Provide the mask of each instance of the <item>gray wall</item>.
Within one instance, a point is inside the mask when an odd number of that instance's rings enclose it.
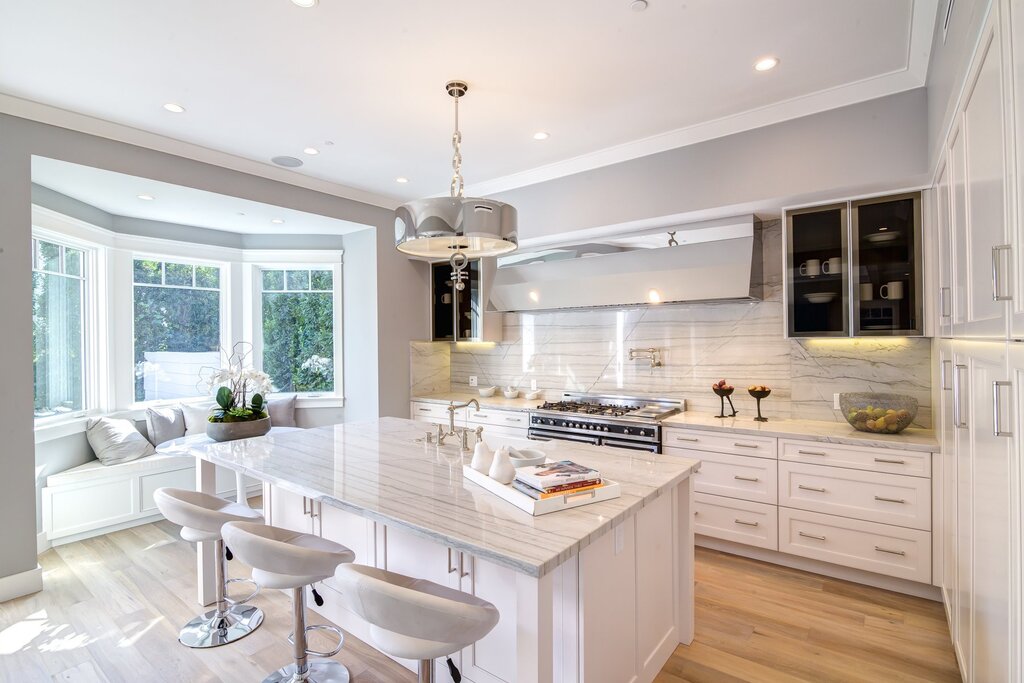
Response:
[[[367,387],[347,387],[348,408],[361,414],[396,414],[408,400],[408,341],[426,335],[427,307],[419,306],[408,293],[422,291],[426,272],[399,255],[392,246],[393,213],[382,208],[139,147],[6,115],[0,115],[0,252],[0,320],[4,320],[0,374],[5,380],[5,390],[0,393],[0,519],[4,519],[0,577],[31,570],[36,566],[33,481],[34,449],[32,404],[31,279],[29,259],[31,214],[31,156],[38,155],[318,214],[377,227],[378,257],[376,301],[385,304],[395,315],[381,316],[380,324],[366,312],[359,320],[347,320],[346,333],[368,335],[378,347],[379,359],[405,359],[390,366],[375,368],[376,387],[367,372],[362,378]]]
[[[992,0],[955,0],[948,29],[943,37],[943,15],[946,6],[951,0],[940,3],[940,15],[937,19],[927,80],[929,164],[930,169],[937,162],[969,65],[970,58],[977,41],[984,20]]]
[[[509,191],[494,195],[497,199],[511,203],[518,209],[521,238],[529,238],[633,221],[716,209],[727,215],[751,211],[777,210],[786,205],[925,184],[928,167],[926,136],[926,97],[923,88],[845,107]]]

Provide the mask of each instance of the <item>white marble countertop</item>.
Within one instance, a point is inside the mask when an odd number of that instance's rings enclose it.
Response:
[[[670,491],[700,467],[697,460],[664,457],[643,452],[556,441],[536,446],[554,459],[570,459],[600,470],[603,477],[620,483],[621,497],[535,518],[462,477],[462,465],[469,462],[470,454],[460,455],[457,445],[431,446],[419,441],[430,425],[398,418],[383,418],[376,421],[343,424],[238,441],[195,446],[194,455],[290,491],[421,536],[536,577],[544,575],[660,495]]]
[[[666,428],[697,429],[742,434],[795,439],[851,445],[901,449],[914,451],[933,452],[938,451],[938,443],[934,431],[911,427],[898,434],[878,435],[858,431],[846,423],[811,420],[771,419],[767,422],[755,422],[751,417],[717,418],[702,412],[684,412],[665,419],[661,424]]]
[[[526,411],[537,408],[544,402],[544,398],[530,399],[522,398],[523,391],[518,399],[508,399],[503,396],[499,387],[494,396],[487,398],[481,397],[478,392],[453,391],[412,397],[410,401],[417,401],[448,404],[453,401],[460,403],[464,403],[471,399],[477,399],[482,409],[487,409],[517,411]]]

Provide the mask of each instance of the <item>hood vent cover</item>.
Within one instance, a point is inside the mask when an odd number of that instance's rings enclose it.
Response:
[[[675,228],[676,246],[630,246],[630,239],[609,240],[518,255],[499,264],[490,292],[490,305],[498,311],[525,311],[667,303],[762,299],[763,274],[760,223],[753,215]],[[656,238],[662,244],[668,244],[663,230]]]

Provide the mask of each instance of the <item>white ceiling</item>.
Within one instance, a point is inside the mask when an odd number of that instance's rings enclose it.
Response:
[[[0,92],[266,163],[273,155],[293,155],[306,161],[301,174],[390,197],[407,198],[446,192],[450,173],[451,102],[442,85],[453,77],[467,80],[471,89],[462,104],[464,170],[471,193],[492,192],[923,85],[938,0],[650,0],[646,12],[631,12],[628,0],[390,0],[386,2],[321,1],[314,9],[300,9],[287,0],[178,0],[166,2],[52,0],[45,2],[0,1]],[[756,74],[751,64],[768,53],[782,59],[774,71]],[[170,114],[161,107],[168,101],[182,104],[187,113]],[[549,131],[551,138],[539,143],[531,138],[535,130]],[[321,149],[315,158],[301,153],[307,145]]]
[[[159,221],[245,234],[338,235],[364,229],[368,226],[196,189],[42,157],[32,157],[32,178],[33,182],[115,215]],[[138,195],[152,196],[152,200],[139,200]],[[271,223],[275,219],[285,221],[281,224]]]

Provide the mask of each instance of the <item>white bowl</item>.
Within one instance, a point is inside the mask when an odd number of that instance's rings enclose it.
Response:
[[[511,453],[510,459],[516,468],[542,464],[546,460],[546,455],[541,451],[534,449],[519,449]]]
[[[535,400],[540,398],[543,394],[543,390],[536,390],[525,394],[525,398],[529,400]]]
[[[519,391],[517,390],[507,391],[509,390],[503,390],[503,394],[505,398],[510,399],[515,399],[519,397]]]
[[[828,303],[835,299],[836,295],[834,292],[820,292],[818,293],[809,293],[804,295],[804,297],[809,303],[818,304]]]
[[[494,386],[490,386],[492,387],[480,388],[478,390],[480,397],[488,398],[494,396],[497,388]]]

